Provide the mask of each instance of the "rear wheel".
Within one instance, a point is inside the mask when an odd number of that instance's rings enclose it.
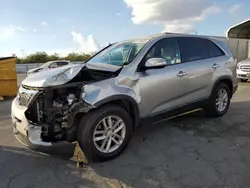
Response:
[[[124,150],[128,143],[131,135],[132,129],[132,122],[130,117],[126,111],[122,108],[118,106],[114,105],[106,105],[91,112],[84,116],[79,126],[78,135],[78,141],[81,148],[89,160],[96,161],[103,161],[111,159],[118,155]]]
[[[249,80],[247,79],[241,79],[241,82],[247,82]]]
[[[230,104],[231,93],[228,87],[225,83],[219,83],[213,91],[211,95],[208,103],[205,108],[204,108],[208,116],[213,117],[220,117],[227,113]]]

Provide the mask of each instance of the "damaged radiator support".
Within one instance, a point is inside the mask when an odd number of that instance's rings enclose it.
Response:
[[[83,113],[89,111],[92,107],[81,99],[82,89],[82,84],[72,83],[71,84],[67,84],[60,87],[53,87],[45,89],[40,94],[32,104],[29,108],[26,113],[27,119],[38,126],[42,126],[42,130],[41,137],[43,141],[48,142],[67,141],[71,142],[76,140],[76,119],[78,112]]]

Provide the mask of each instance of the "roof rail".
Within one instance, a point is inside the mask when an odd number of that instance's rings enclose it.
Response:
[[[184,35],[192,35],[194,34],[182,33],[177,33],[169,32],[165,32],[165,34],[171,34]]]
[[[174,33],[166,32],[166,34],[170,34],[181,35],[188,35],[193,36],[206,37],[219,38],[227,38],[225,36],[221,36],[207,35],[198,35],[197,32],[194,34],[179,33]]]
[[[157,33],[155,34],[147,35],[147,37],[155,37],[164,35],[166,33]]]

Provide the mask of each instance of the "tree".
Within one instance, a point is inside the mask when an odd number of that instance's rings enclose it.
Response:
[[[17,63],[45,63],[45,62],[57,60],[62,59],[73,61],[84,61],[88,60],[91,56],[91,55],[83,53],[80,54],[76,53],[70,53],[65,57],[61,57],[56,53],[52,54],[54,55],[49,55],[45,52],[38,52],[31,54],[23,58],[17,58],[16,64]]]
[[[52,54],[54,55],[48,56],[48,61],[52,61],[57,60],[59,59],[59,55],[56,53]]]
[[[84,54],[70,53],[69,52],[68,56],[65,57],[66,60],[75,61],[84,61],[88,60],[91,56],[87,54],[82,53]]]

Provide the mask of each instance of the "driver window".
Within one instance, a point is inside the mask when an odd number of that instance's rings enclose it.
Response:
[[[164,39],[156,43],[155,46],[153,46],[146,56],[146,60],[148,60],[150,58],[163,58],[166,60],[167,64],[167,65],[178,64],[176,63],[181,63],[180,53],[179,50],[178,43],[177,39],[169,38],[168,39]]]

